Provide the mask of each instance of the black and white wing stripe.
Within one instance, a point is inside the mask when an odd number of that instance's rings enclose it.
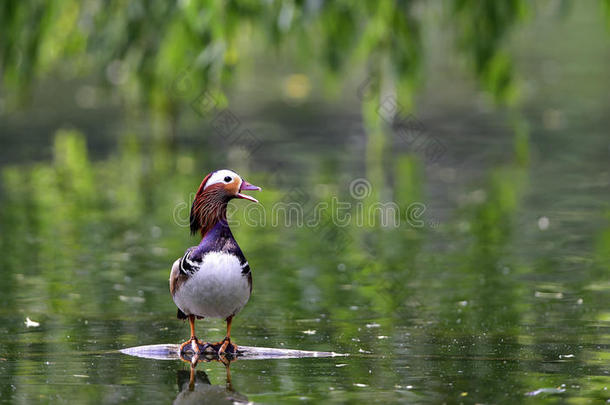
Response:
[[[245,257],[242,256],[240,259],[241,266],[242,270],[242,274],[245,274],[243,275],[250,273],[250,267],[248,262],[246,261],[245,261]],[[242,257],[243,259],[244,261],[242,261]]]
[[[192,258],[191,254],[197,247],[190,247],[185,253],[181,260],[180,265],[180,271],[188,276],[193,274],[198,271],[201,265],[202,261],[202,257]]]
[[[197,254],[196,247],[190,247],[185,253],[180,262],[180,272],[184,273],[185,275],[190,276],[197,272],[201,267],[205,254],[210,251],[205,251],[200,254]],[[233,255],[237,257],[240,263],[242,271],[242,274],[247,275],[250,271],[250,266],[244,255],[238,247],[230,246],[234,249],[226,249],[220,250]]]

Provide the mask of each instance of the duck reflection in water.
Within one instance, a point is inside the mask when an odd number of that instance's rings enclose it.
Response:
[[[237,360],[237,357],[229,354],[224,355],[196,353],[195,354],[188,353],[181,355],[181,359],[190,364],[190,370],[177,370],[177,383],[180,391],[173,403],[176,404],[221,404],[248,403],[247,397],[233,390],[231,377],[230,366],[232,362]],[[197,365],[203,362],[220,362],[225,366],[226,372],[226,379],[225,386],[211,384],[207,374],[202,370],[196,371]]]

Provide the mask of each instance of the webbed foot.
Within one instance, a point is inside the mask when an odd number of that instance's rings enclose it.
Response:
[[[233,355],[237,355],[238,351],[238,346],[232,343],[230,338],[226,336],[223,340],[212,345],[216,348],[218,355],[229,354]]]
[[[186,351],[190,351],[195,354],[199,354],[206,349],[204,348],[210,344],[199,341],[196,336],[192,336],[191,338],[180,345],[179,352],[182,356]]]

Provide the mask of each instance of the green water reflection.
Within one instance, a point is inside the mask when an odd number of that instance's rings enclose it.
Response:
[[[441,9],[414,2],[363,2],[349,9],[340,1],[309,8],[292,2],[208,4],[211,15],[198,21],[192,17],[200,2],[133,2],[129,8],[115,1],[102,13],[97,2],[62,1],[47,8],[35,2],[8,2],[0,15],[0,38],[10,38],[31,19],[44,17],[40,30],[2,43],[3,131],[14,136],[1,139],[0,196],[0,402],[107,403],[130,402],[179,403],[187,397],[189,364],[126,357],[115,350],[129,346],[182,341],[189,327],[177,319],[167,285],[171,263],[197,241],[188,234],[188,210],[197,186],[209,169],[228,166],[262,188],[259,207],[240,201],[231,203],[232,228],[254,271],[253,298],[233,324],[236,344],[345,352],[349,358],[237,361],[231,365],[232,391],[227,393],[225,366],[215,363],[199,364],[195,391],[212,402],[232,398],[257,402],[592,403],[610,400],[610,222],[606,90],[606,61],[588,53],[582,57],[591,71],[561,70],[562,59],[540,64],[532,55],[553,58],[553,42],[537,24],[559,25],[555,32],[571,31],[580,42],[559,41],[570,61],[585,36],[598,39],[589,46],[608,51],[608,35],[596,19],[597,6],[541,11],[524,1],[492,2],[451,1]],[[47,109],[59,113],[61,106],[36,80],[55,69],[84,105],[66,107],[78,112],[56,126],[21,103],[39,93]],[[219,112],[227,105],[256,136],[249,143],[223,137],[199,95],[204,88]],[[215,341],[223,336],[223,322],[200,321],[199,337]],[[425,48],[440,42],[467,68],[460,70]],[[116,127],[88,111],[103,112],[105,103],[115,107]],[[385,115],[387,87],[401,109],[391,120]],[[412,136],[429,141],[440,140],[442,148],[414,150]],[[300,68],[281,66],[263,76],[277,55]],[[112,34],[113,23],[132,33],[130,42]],[[197,49],[222,49],[216,57],[192,56]],[[252,67],[238,62],[252,55],[268,60]],[[80,85],[98,75],[108,76],[103,85]],[[31,134],[23,122],[30,119],[41,126]],[[448,20],[450,33],[430,29]],[[250,49],[242,43],[249,36],[256,40]],[[507,35],[515,29],[517,38],[509,45]],[[260,53],[271,45],[278,55]]]
[[[542,234],[536,224],[518,225],[520,215],[530,215],[523,207],[525,195],[532,195],[528,169],[510,163],[490,170],[487,177],[446,222],[418,227],[406,224],[396,228],[371,225],[339,227],[323,216],[317,226],[245,225],[245,204],[232,215],[242,221],[233,228],[255,271],[254,296],[236,323],[234,333],[240,344],[340,351],[352,354],[350,358],[236,362],[233,373],[236,386],[253,401],[329,398],[343,400],[412,400],[434,402],[462,395],[488,401],[500,395],[520,401],[526,391],[565,384],[575,396],[604,398],[607,375],[607,276],[608,228],[582,238],[589,243],[573,252],[541,247],[551,238],[559,247],[566,236],[561,229]],[[3,168],[2,230],[11,236],[2,238],[3,359],[3,399],[83,400],[171,399],[180,365],[130,358],[107,351],[133,345],[180,341],[188,330],[176,319],[167,288],[169,263],[191,243],[181,210],[201,176],[196,164],[173,163],[154,169],[135,138],[127,138],[111,158],[94,162],[88,159],[83,135],[61,130],[55,137],[53,162]],[[248,178],[267,187],[260,197],[266,217],[291,192],[274,186],[269,174],[250,172]],[[314,182],[332,179],[317,198],[322,201],[336,195],[350,200],[346,185],[327,172],[314,176]],[[400,176],[411,163],[407,160],[397,165],[403,188],[417,190],[417,175]],[[222,324],[204,321],[199,325],[212,339],[222,336]],[[211,380],[220,380],[221,370],[208,365]],[[41,323],[39,327],[25,328],[26,315]],[[195,161],[194,154],[184,151],[174,159]],[[358,199],[351,210],[355,219],[361,203]],[[180,172],[166,167],[185,166]]]

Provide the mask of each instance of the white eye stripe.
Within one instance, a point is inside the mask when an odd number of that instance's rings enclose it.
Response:
[[[210,186],[214,184],[222,183],[223,184],[227,184],[224,179],[227,177],[230,177],[232,182],[236,178],[238,178],[241,184],[241,178],[235,172],[226,169],[222,169],[217,171],[212,174],[204,186],[204,190]]]

